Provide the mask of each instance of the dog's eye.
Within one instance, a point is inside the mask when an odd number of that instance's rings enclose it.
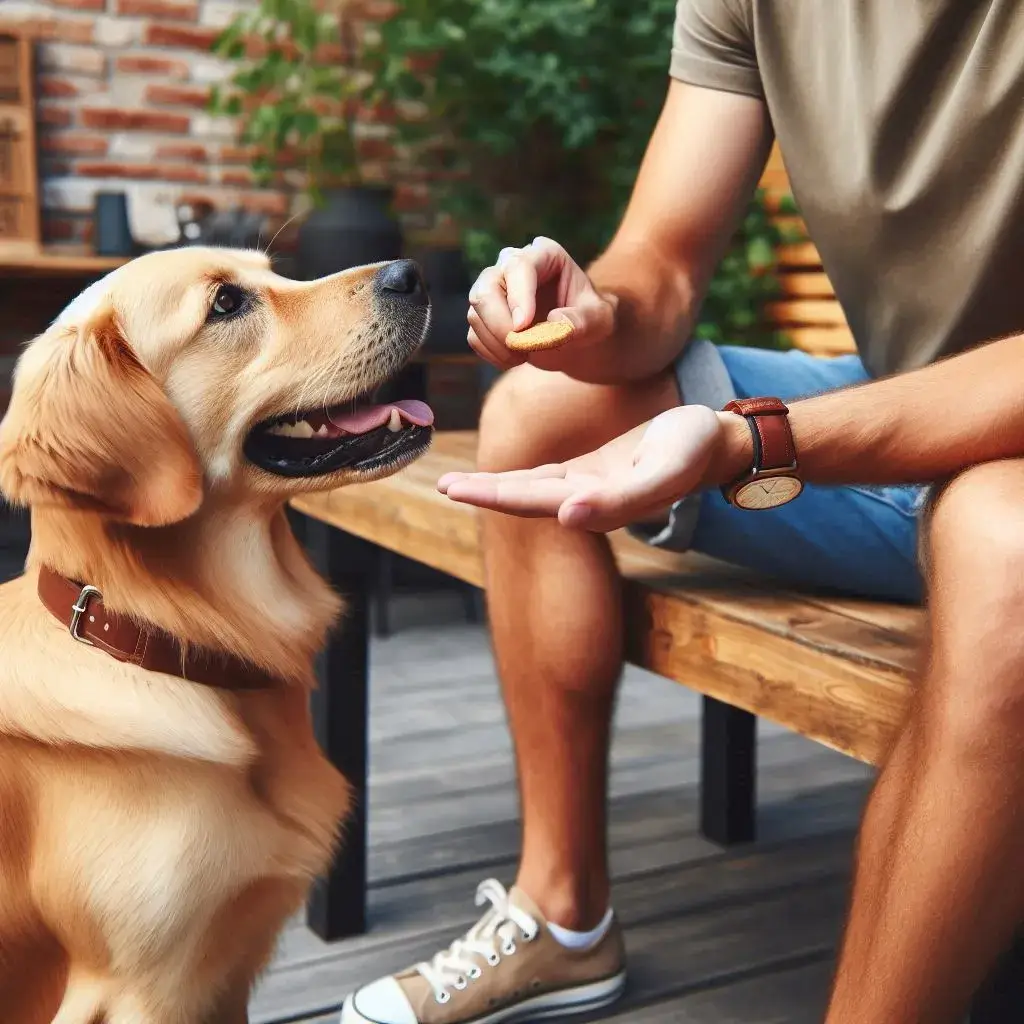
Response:
[[[210,318],[222,318],[234,315],[244,307],[247,297],[245,292],[239,287],[232,285],[221,285],[218,289],[210,310]]]

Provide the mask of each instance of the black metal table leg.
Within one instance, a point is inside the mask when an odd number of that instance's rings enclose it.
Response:
[[[316,566],[348,603],[345,612],[318,661],[319,686],[311,702],[316,737],[328,759],[342,772],[354,788],[356,803],[344,829],[344,843],[327,876],[316,882],[307,906],[307,924],[322,940],[331,941],[365,932],[366,922],[367,773],[369,592],[373,563],[371,546],[341,531],[312,519],[306,519],[302,526],[306,547]]]
[[[756,815],[756,716],[709,697],[703,697],[702,737],[701,830],[706,837],[722,845],[752,841],[755,835]]]
[[[379,547],[375,553],[375,575],[373,588],[374,620],[374,634],[377,638],[385,639],[391,636],[390,609],[394,583],[395,556],[392,552]]]
[[[970,1024],[1020,1024],[1024,1019],[1024,930],[1018,934],[1014,944],[1001,959],[996,968],[979,991],[972,1004],[969,1020]]]
[[[483,591],[469,584],[463,584],[461,589],[466,619],[468,623],[473,624],[486,623],[487,619],[486,604]]]

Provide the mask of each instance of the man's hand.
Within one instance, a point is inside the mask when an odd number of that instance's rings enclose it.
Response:
[[[645,380],[664,372],[681,351],[691,333],[707,284],[745,210],[771,145],[771,122],[764,102],[752,97],[672,81],[622,223],[605,252],[584,272],[560,244],[542,237],[522,249],[504,249],[495,266],[484,271],[470,291],[469,343],[478,354],[502,370],[527,361],[544,370],[557,370],[583,382],[612,385]],[[529,354],[509,352],[504,343],[508,333],[549,319],[567,318],[576,329],[573,338],[558,349]]]
[[[512,352],[504,345],[508,332],[523,329],[539,321],[569,319],[576,331],[565,347],[577,353],[580,348],[606,339],[613,331],[614,309],[611,299],[600,296],[587,276],[558,242],[541,237],[525,247],[503,249],[495,265],[483,271],[470,291],[468,342],[476,353],[499,368],[507,368],[528,360],[545,369],[562,369],[563,349],[530,354]]]
[[[749,462],[749,435],[742,418],[718,414],[703,406],[683,406],[664,413],[616,439],[596,451],[561,464],[504,473],[447,474],[437,485],[452,500],[523,517],[556,517],[562,525],[607,533],[666,509],[677,499],[705,485],[708,479],[740,474],[745,459]]]

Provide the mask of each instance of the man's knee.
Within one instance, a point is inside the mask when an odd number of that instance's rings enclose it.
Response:
[[[678,404],[678,390],[671,372],[645,382],[612,386],[583,383],[560,373],[543,371],[525,363],[502,375],[489,392],[481,415],[480,426],[479,465],[485,471],[499,471],[531,467],[548,462],[560,462],[596,448],[647,419]]]
[[[550,416],[550,403],[559,401],[559,392],[564,385],[561,375],[545,373],[525,364],[505,373],[494,383],[485,400],[479,424],[480,445],[478,458],[482,469],[494,471],[529,467],[531,460],[536,461],[541,451],[550,446],[555,429]]]
[[[933,643],[932,660],[945,681],[941,684],[948,723],[971,744],[1024,729],[1024,562],[1024,461],[1015,460],[974,467],[954,479],[940,491],[930,517],[927,540]]]
[[[956,588],[957,600],[974,608],[980,604],[1003,608],[1024,594],[1024,460],[1008,460],[974,467],[960,474],[941,489],[934,503],[927,527],[928,564],[934,588]],[[1022,616],[1021,629],[1024,634],[1024,620]],[[1011,607],[1006,613],[1016,615]]]

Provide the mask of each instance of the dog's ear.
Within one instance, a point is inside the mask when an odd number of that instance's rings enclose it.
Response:
[[[199,508],[203,493],[202,469],[186,426],[164,392],[128,345],[113,311],[105,310],[90,317],[83,327],[63,329],[57,325],[27,348],[16,369],[11,404],[0,426],[0,488],[13,503],[23,505],[51,505],[96,511],[139,526],[162,526],[185,519]]]

